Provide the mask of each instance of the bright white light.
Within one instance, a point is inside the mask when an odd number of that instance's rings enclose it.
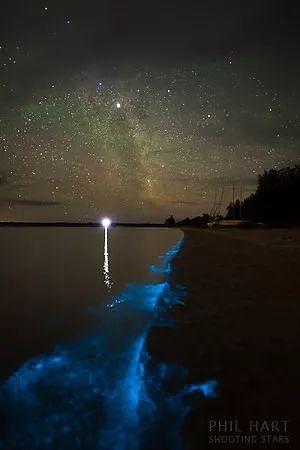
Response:
[[[118,102],[117,101],[116,106],[119,110],[121,108],[121,104]]]
[[[111,220],[109,218],[105,217],[104,219],[103,217],[101,224],[102,222],[102,226],[105,228],[108,228],[111,224]]]
[[[110,289],[112,284],[110,279],[109,268],[109,263],[108,242],[108,227],[110,226],[111,222],[110,218],[104,217],[101,222],[103,227],[104,227],[104,259],[103,266],[104,282],[108,289]]]

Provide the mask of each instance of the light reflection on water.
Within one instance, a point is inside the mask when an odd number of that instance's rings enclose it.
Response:
[[[109,271],[109,262],[108,243],[108,226],[105,226],[104,229],[104,258],[103,269],[104,279],[104,283],[108,289],[110,289],[112,284]]]
[[[154,450],[158,445],[152,437],[159,434],[160,443],[165,449],[176,450],[182,448],[177,435],[189,408],[185,401],[186,395],[196,393],[211,397],[215,396],[216,380],[209,380],[184,387],[172,395],[165,392],[163,386],[175,372],[183,380],[187,373],[185,369],[154,361],[149,365],[151,357],[147,351],[147,335],[152,323],[173,304],[181,302],[185,291],[181,286],[172,286],[167,279],[158,283],[136,284],[128,283],[118,296],[111,297],[103,309],[93,312],[105,318],[105,325],[99,332],[55,349],[52,354],[31,359],[9,378],[0,391],[0,412],[4,424],[3,437],[0,441],[0,448],[16,450],[41,450],[45,449],[60,450],[70,449],[101,450]],[[171,261],[182,245],[181,239],[159,259],[158,265],[151,265],[151,271],[167,274],[171,271]],[[108,238],[107,229],[104,238],[104,282],[108,289],[111,285],[109,270]]]

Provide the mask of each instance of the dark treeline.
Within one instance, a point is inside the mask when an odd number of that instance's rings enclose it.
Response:
[[[197,216],[193,218],[188,217],[180,221],[176,222],[173,216],[172,215],[168,218],[166,219],[165,224],[167,226],[193,226],[202,227],[206,228],[209,224],[222,219],[224,217],[220,216],[214,217],[209,214],[208,214],[203,213],[201,216]]]
[[[258,181],[258,186],[256,192],[252,194],[241,202],[238,199],[234,204],[230,203],[227,208],[227,214],[226,219],[241,219],[259,222],[280,223],[280,222],[300,224],[300,166],[296,165],[293,169],[289,167],[278,170],[272,169],[259,176]]]

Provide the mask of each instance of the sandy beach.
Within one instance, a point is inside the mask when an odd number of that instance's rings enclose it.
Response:
[[[213,378],[218,381],[217,398],[203,398],[188,416],[182,429],[182,437],[188,449],[245,448],[243,444],[209,444],[209,420],[232,419],[247,427],[250,420],[288,420],[289,443],[275,443],[274,448],[296,448],[300,438],[297,431],[300,367],[299,358],[300,286],[300,229],[247,229],[211,230],[189,229],[185,231],[185,241],[182,249],[174,261],[173,283],[183,284],[188,290],[183,304],[175,307],[170,311],[176,326],[172,328],[153,328],[149,338],[149,347],[152,355],[159,359],[182,365],[189,369],[188,382],[198,382]],[[245,447],[252,448],[258,447],[253,444]],[[271,448],[266,443],[264,448]]]

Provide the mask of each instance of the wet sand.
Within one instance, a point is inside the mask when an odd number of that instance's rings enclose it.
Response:
[[[300,229],[283,230],[253,229],[205,230],[188,228],[185,232],[185,241],[182,249],[174,261],[173,283],[183,283],[187,289],[184,305],[175,307],[170,311],[176,325],[173,329],[154,327],[149,335],[149,348],[153,356],[159,359],[182,365],[190,370],[186,382],[197,382],[213,378],[218,380],[218,397],[214,399],[203,398],[188,416],[182,429],[183,439],[188,449],[239,448],[262,448],[254,445],[222,444],[209,444],[208,420],[237,419],[246,435],[249,420],[289,420],[288,433],[291,444],[275,444],[275,448],[299,448],[300,434],[297,430],[299,416],[300,350],[299,342],[300,306]],[[268,444],[264,448],[274,448]]]

